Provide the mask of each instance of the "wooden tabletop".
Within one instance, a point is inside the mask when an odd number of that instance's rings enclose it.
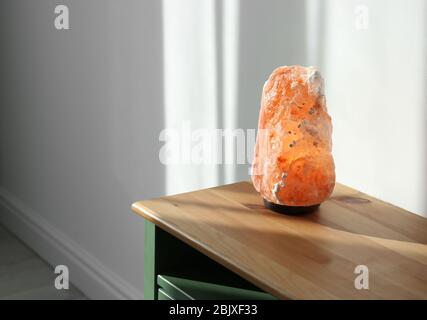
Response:
[[[249,181],[224,186],[134,203],[132,207],[135,212],[271,294],[284,299],[427,299],[427,219],[421,217],[340,184],[336,185],[333,195],[314,212],[303,216],[285,216],[265,209],[260,196]],[[367,265],[369,272],[369,289],[357,290],[354,285],[355,269],[359,265]]]

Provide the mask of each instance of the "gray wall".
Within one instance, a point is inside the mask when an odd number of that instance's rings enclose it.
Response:
[[[164,170],[158,160],[159,141],[158,134],[163,127],[162,35],[161,2],[132,0],[114,1],[65,0],[60,2],[69,6],[71,30],[58,31],[54,27],[54,9],[58,1],[9,0],[0,2],[0,14],[2,49],[1,57],[0,176],[2,189],[13,195],[19,203],[31,209],[32,214],[43,218],[51,228],[63,233],[114,273],[138,289],[142,289],[143,235],[143,224],[141,219],[130,213],[130,205],[134,200],[159,196],[164,193]],[[75,281],[75,274],[70,270],[71,281]]]

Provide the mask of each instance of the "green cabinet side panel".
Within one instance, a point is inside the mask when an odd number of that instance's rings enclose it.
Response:
[[[156,228],[154,224],[146,220],[145,219],[144,226],[144,299],[148,300],[152,300],[156,299],[157,292],[156,287],[156,273],[155,262],[156,264],[155,255],[155,238]]]

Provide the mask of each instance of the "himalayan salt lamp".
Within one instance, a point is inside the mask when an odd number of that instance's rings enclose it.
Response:
[[[308,212],[313,210],[329,197],[333,190],[335,183],[335,169],[334,162],[331,152],[332,144],[331,140],[332,128],[331,119],[328,114],[323,89],[323,80],[318,70],[313,67],[291,66],[283,66],[273,71],[263,88],[257,137],[252,168],[252,180],[255,188],[264,199],[264,204],[272,210],[287,214],[295,214]]]

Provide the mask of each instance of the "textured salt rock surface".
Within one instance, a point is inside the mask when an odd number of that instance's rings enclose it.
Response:
[[[326,103],[323,88],[323,79],[315,67],[286,66],[275,69],[264,86],[262,96],[257,138],[252,169],[252,181],[257,191],[261,194],[263,198],[273,203],[291,206],[310,206],[319,204],[329,197],[333,190],[335,183],[335,168],[331,151],[332,145],[331,138],[332,130],[331,119],[327,112]]]

